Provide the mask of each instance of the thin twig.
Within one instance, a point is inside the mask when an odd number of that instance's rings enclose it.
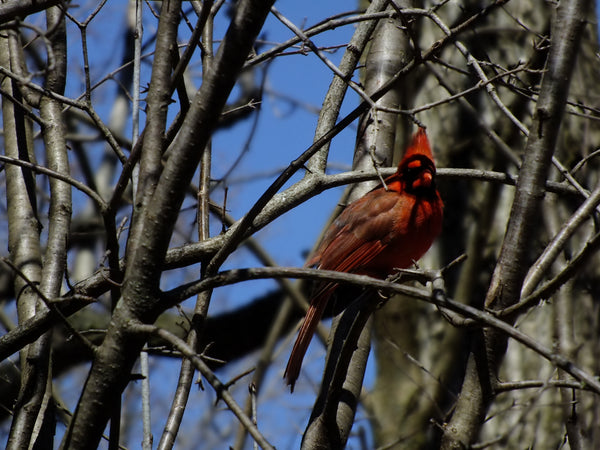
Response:
[[[213,388],[217,396],[217,400],[222,399],[231,411],[247,428],[249,432],[256,441],[264,449],[275,449],[261,433],[253,422],[251,418],[246,415],[242,409],[225,386],[208,366],[196,352],[188,346],[186,342],[166,330],[150,325],[137,324],[135,325],[131,324],[132,328],[136,331],[147,334],[153,334],[163,339],[171,344],[181,352],[185,357],[189,359],[206,380]]]
[[[310,48],[325,64],[332,72],[343,80],[365,101],[373,108],[377,107],[369,95],[364,92],[360,86],[349,77],[341,72],[323,53],[310,39],[307,35],[284,16],[274,7],[272,6],[271,11],[275,17],[279,20],[302,40],[303,44]]]
[[[0,155],[0,161],[32,170],[34,172],[40,173],[67,183],[85,194],[96,203],[101,210],[106,210],[107,205],[98,193],[97,193],[85,184],[65,174],[55,171],[43,166],[29,162],[2,155]]]

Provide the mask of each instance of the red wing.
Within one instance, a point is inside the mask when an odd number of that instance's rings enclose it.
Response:
[[[399,192],[387,191],[380,189],[371,192],[359,200],[348,206],[330,227],[314,257],[307,264],[317,264],[320,269],[348,272],[358,271],[365,266],[386,247],[394,230],[394,225],[396,220],[395,207],[400,198]]]

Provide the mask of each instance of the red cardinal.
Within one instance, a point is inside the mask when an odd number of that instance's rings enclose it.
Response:
[[[377,187],[358,200],[348,205],[328,229],[319,247],[306,266],[316,266],[320,269],[368,275],[379,278],[384,278],[399,268],[408,268],[426,252],[442,229],[443,204],[435,184],[436,170],[425,130],[419,128],[398,167],[397,172],[386,179],[384,185]],[[300,371],[303,358],[329,299],[336,287],[337,283],[324,283],[318,287],[312,299],[289,359],[284,376],[292,392]]]

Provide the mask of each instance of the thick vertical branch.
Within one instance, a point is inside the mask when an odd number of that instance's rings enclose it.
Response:
[[[159,450],[172,449],[181,424],[193,382],[195,369],[191,359],[183,358],[181,365],[177,387],[158,447]],[[198,238],[200,242],[209,238],[209,221],[210,213],[209,208],[211,163],[212,149],[210,141],[202,151],[199,186],[197,197],[197,204]],[[198,295],[187,339],[187,343],[194,351],[198,351],[198,344],[202,335],[212,293],[212,290],[207,290]],[[203,58],[203,73],[210,71],[213,58],[213,23],[214,17],[207,12],[212,6],[212,1],[207,1],[202,5],[203,10],[201,15],[209,18],[204,22],[199,19],[196,27],[204,27],[199,31],[194,32],[202,32],[204,53]]]
[[[32,171],[10,164],[5,166],[9,240],[8,245],[12,261],[27,278],[26,280],[16,276],[14,290],[17,297],[18,313],[23,316],[19,320],[26,320],[35,314],[35,304],[28,301],[21,301],[28,297],[35,300],[35,296],[26,282],[39,282],[41,275],[41,253],[39,243],[40,226],[37,214],[37,204],[35,194],[35,179]],[[21,109],[25,107],[16,84],[10,78],[3,78],[1,87],[18,102],[18,105],[4,95],[2,105],[2,112],[4,136],[4,149],[7,156],[29,162],[35,162],[32,149],[31,132],[31,123],[27,121]],[[10,67],[10,61],[8,39],[3,37],[0,41],[1,45],[0,51],[1,65],[5,67]]]
[[[133,219],[128,242],[128,255],[137,251],[143,234],[144,215],[155,191],[160,175],[162,167],[161,159],[164,149],[167,114],[171,96],[170,86],[171,82],[171,73],[177,48],[177,28],[179,20],[179,1],[172,2],[163,2],[156,40],[157,40],[149,91],[146,100],[146,112],[147,118],[139,166],[138,183],[135,187]]]
[[[48,299],[60,296],[66,265],[67,242],[70,229],[71,213],[71,185],[50,176],[50,204],[48,234],[40,289]],[[40,115],[45,124],[42,129],[48,168],[69,177],[70,171],[65,137],[66,133],[62,111],[63,107],[58,101],[43,96],[40,102]],[[65,19],[64,14],[59,7],[53,7],[46,12],[48,28],[53,30],[51,38],[53,51],[55,58],[55,69],[48,74],[46,82],[46,88],[61,95],[64,93],[66,78],[67,49]]]
[[[573,361],[577,361],[577,348],[575,336],[576,318],[574,312],[576,308],[577,297],[574,291],[574,282],[568,282],[557,292],[553,307],[554,317],[554,331],[557,343],[556,345],[562,354]],[[591,447],[590,443],[586,443],[581,430],[581,423],[578,412],[581,408],[580,404],[581,394],[574,389],[561,388],[559,392],[562,406],[562,419],[565,424],[570,448],[574,450],[578,450]],[[557,235],[562,224],[560,209],[555,198],[550,198],[544,215],[547,228],[552,235]],[[568,264],[563,254],[558,254],[555,266],[563,267]],[[567,372],[560,371],[558,375],[559,379],[566,380],[570,378]]]
[[[18,316],[20,323],[35,316],[39,300],[29,283],[39,284],[41,277],[41,259],[40,236],[41,225],[38,221],[35,178],[30,170],[9,164],[5,168],[8,217],[8,245],[12,262],[20,271],[22,275],[14,277],[14,290],[16,295]],[[44,375],[48,367],[48,360],[43,357],[46,338],[40,337],[37,341],[21,350],[21,388],[14,409],[15,418],[12,423],[7,448],[20,448],[27,447],[43,401],[47,379]],[[31,130],[31,124],[26,118],[22,108],[27,108],[16,84],[6,77],[2,82],[2,89],[14,98],[14,102],[3,96],[2,111],[4,138],[4,148],[7,156],[29,162],[34,162]],[[3,36],[0,40],[0,66],[12,68],[11,62],[21,58],[10,58],[9,39]],[[29,360],[29,355],[38,355],[42,358]],[[21,48],[13,46],[11,51],[22,52]]]
[[[518,302],[522,283],[527,272],[527,258],[536,230],[535,225],[545,191],[545,183],[554,151],[567,98],[571,76],[579,46],[580,39],[590,5],[588,0],[571,0],[559,4],[553,25],[550,51],[546,71],[543,76],[540,93],[518,180],[515,196],[500,256],[486,298],[486,306],[499,310]],[[490,401],[485,384],[490,383],[490,379],[482,375],[481,362],[474,361],[475,355],[471,353],[461,394],[453,418],[446,428],[442,445],[443,449],[467,447],[476,437]],[[486,330],[485,337],[488,377],[495,377],[505,352],[507,340],[506,336],[494,330]]]
[[[345,447],[353,425],[364,375],[364,369],[370,350],[371,328],[368,323],[376,305],[372,291],[367,291],[355,299],[349,307],[336,320],[328,347],[325,370],[318,395],[302,442],[302,449],[336,449]]]

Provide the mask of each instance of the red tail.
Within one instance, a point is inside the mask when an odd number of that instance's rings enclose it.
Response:
[[[299,376],[303,359],[317,327],[320,321],[328,300],[321,297],[325,296],[330,297],[333,287],[313,298],[304,319],[288,361],[284,374],[287,383],[293,393],[295,383]]]

